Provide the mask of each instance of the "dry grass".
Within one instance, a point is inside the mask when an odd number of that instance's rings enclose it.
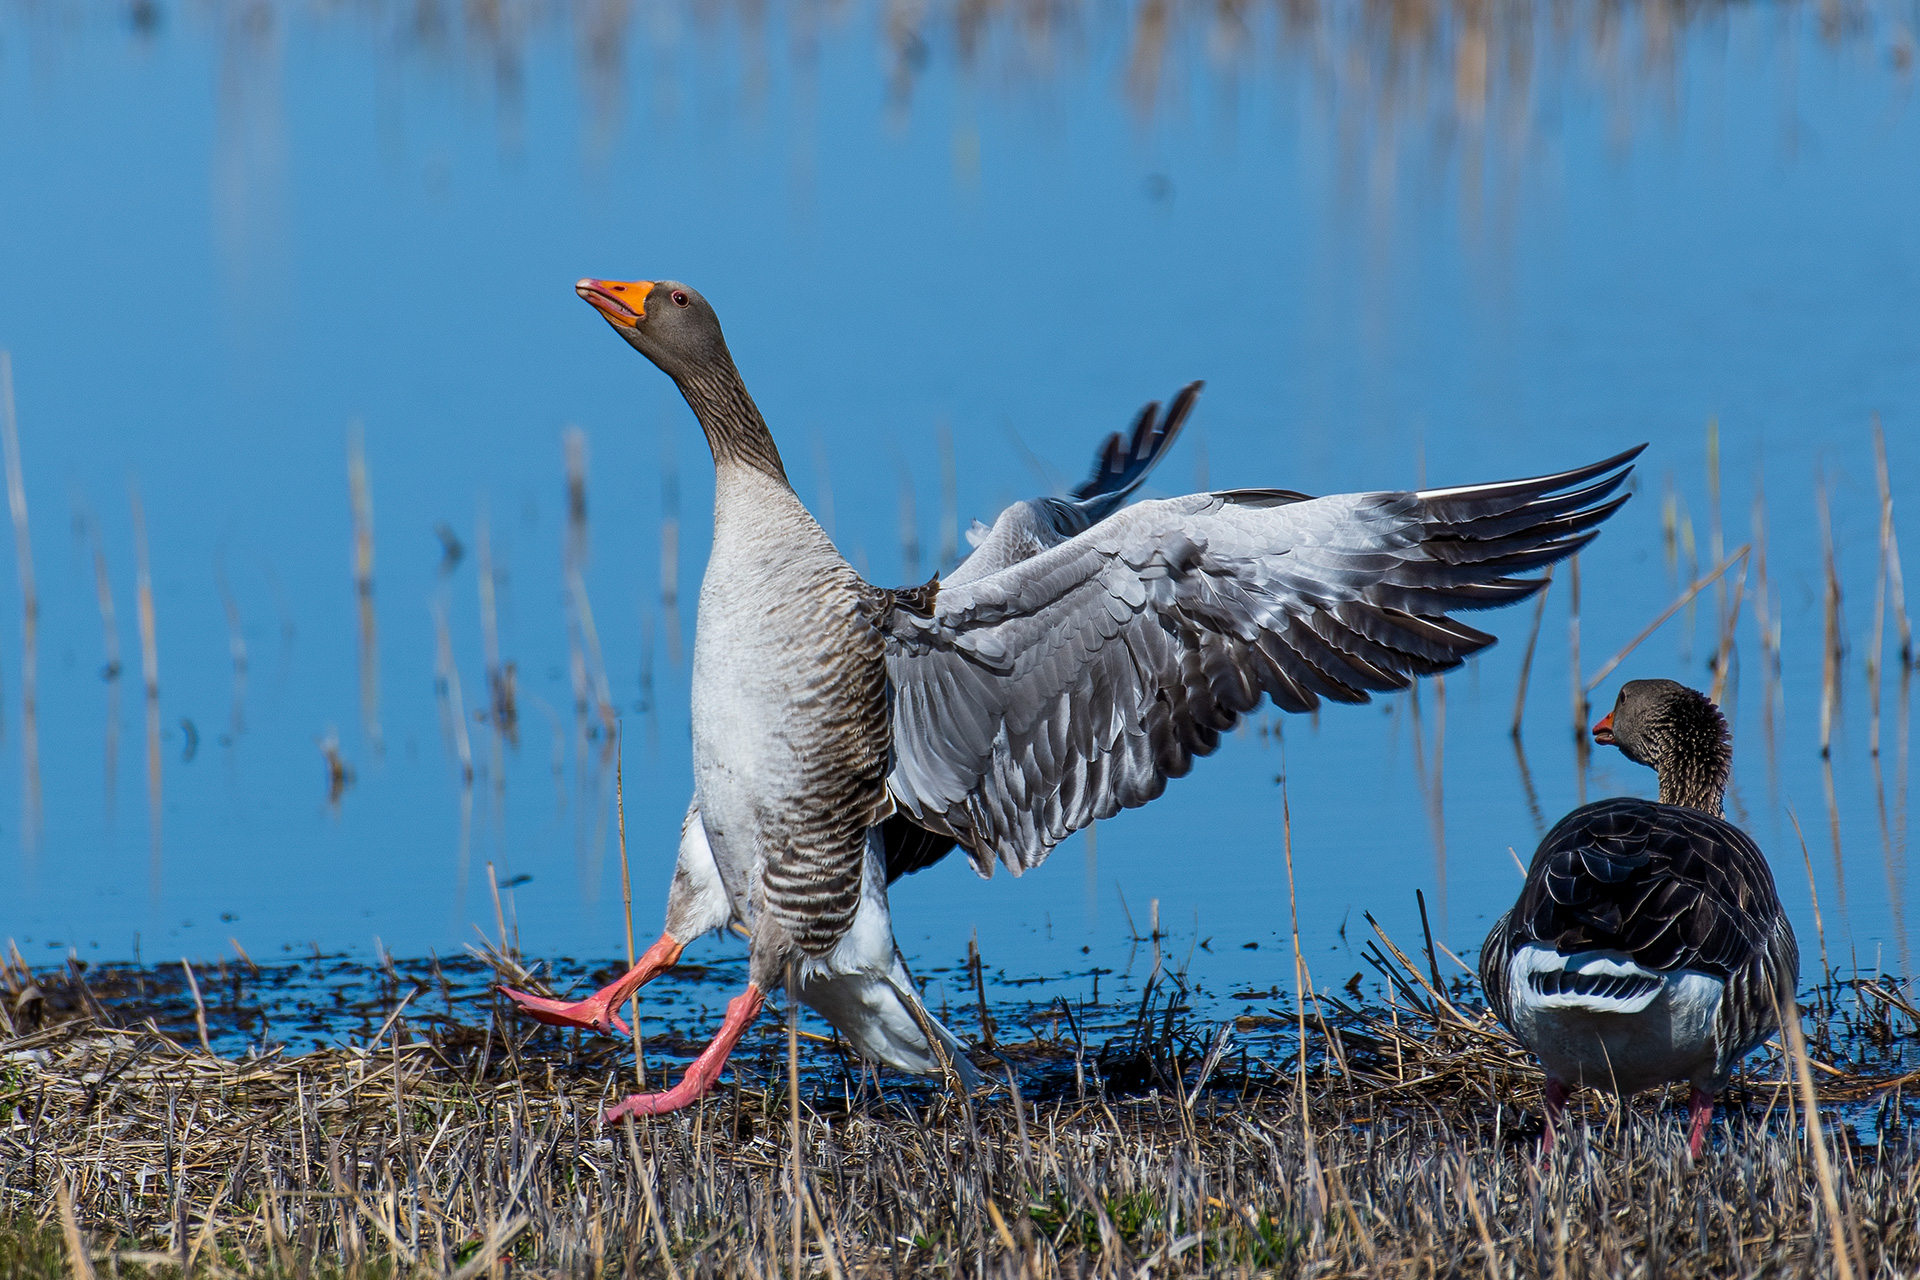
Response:
[[[804,1196],[792,1194],[784,1027],[769,1017],[712,1100],[677,1117],[606,1131],[596,1117],[629,1077],[617,1041],[563,1036],[501,1017],[480,962],[356,968],[334,961],[199,974],[203,1004],[193,1005],[181,967],[7,974],[13,1035],[0,1049],[0,1196],[13,1225],[0,1234],[0,1273],[75,1276],[59,1201],[71,1194],[78,1235],[101,1275],[791,1275],[797,1222],[801,1270],[813,1274],[1175,1275],[1180,1274],[1761,1275],[1833,1272],[1829,1224],[1781,1060],[1758,1057],[1732,1092],[1708,1159],[1688,1165],[1680,1120],[1653,1096],[1624,1108],[1591,1098],[1572,1139],[1538,1162],[1538,1073],[1457,984],[1441,992],[1432,955],[1414,963],[1383,939],[1368,953],[1389,983],[1389,1000],[1362,1007],[1320,993],[1309,1001],[1309,1085],[1303,1124],[1290,1010],[1240,1019],[1231,1037],[1189,1022],[1178,980],[1155,976],[1118,1021],[1095,1033],[1099,1010],[1002,1005],[999,1055],[982,1066],[1019,1084],[969,1101],[864,1071],[823,1045],[809,1046],[800,1125]],[[1839,1206],[1867,1276],[1920,1267],[1920,1199],[1908,1102],[1920,1018],[1893,985],[1860,980],[1823,987],[1808,1019]],[[353,1044],[223,1058],[189,1047],[207,1003],[226,1043],[266,1035],[260,1019],[305,1005],[312,1026],[360,1024]]]

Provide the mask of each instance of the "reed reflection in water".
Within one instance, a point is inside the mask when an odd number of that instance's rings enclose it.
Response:
[[[1510,877],[1509,843],[1522,852],[1576,796],[1634,789],[1644,781],[1606,756],[1588,759],[1582,732],[1596,683],[1669,672],[1712,684],[1765,738],[1766,804],[1754,786],[1734,799],[1757,825],[1779,827],[1790,803],[1825,850],[1815,856],[1824,897],[1852,870],[1853,909],[1886,915],[1864,886],[1885,883],[1900,951],[1906,952],[1906,666],[1896,547],[1871,586],[1858,506],[1850,513],[1841,457],[1866,470],[1865,416],[1842,396],[1816,430],[1833,443],[1831,566],[1813,550],[1818,540],[1802,454],[1772,477],[1776,554],[1770,559],[1757,462],[1766,433],[1782,430],[1712,400],[1751,369],[1648,381],[1590,376],[1544,415],[1541,384],[1588,375],[1619,335],[1576,314],[1594,285],[1541,268],[1581,256],[1587,244],[1521,245],[1514,222],[1536,231],[1566,211],[1522,208],[1601,114],[1612,124],[1612,145],[1645,150],[1675,116],[1712,117],[1713,77],[1732,65],[1747,93],[1776,83],[1786,117],[1811,89],[1796,82],[1787,62],[1811,43],[1839,52],[1819,68],[1880,77],[1896,90],[1908,75],[1911,10],[1880,4],[1193,3],[1161,0],[1111,6],[970,0],[764,8],[747,3],[150,3],[135,35],[176,80],[154,75],[140,89],[180,93],[179,80],[217,76],[202,120],[182,115],[188,171],[207,157],[191,149],[204,141],[213,162],[197,173],[219,304],[181,315],[183,332],[232,327],[218,360],[241,366],[268,343],[251,324],[303,254],[312,261],[301,283],[329,320],[376,311],[386,361],[344,356],[341,386],[309,378],[361,335],[310,330],[262,376],[274,403],[197,403],[169,425],[206,411],[169,458],[134,457],[107,414],[48,416],[25,402],[23,494],[85,471],[59,451],[83,424],[112,445],[110,478],[84,481],[96,496],[137,468],[154,517],[137,594],[155,883],[160,883],[163,794],[173,804],[169,896],[189,879],[189,856],[234,867],[283,839],[309,865],[444,896],[451,880],[455,915],[466,915],[468,883],[484,860],[499,870],[503,919],[518,914],[551,937],[576,928],[544,951],[591,947],[607,908],[609,827],[616,809],[612,751],[622,714],[639,713],[628,799],[648,891],[685,803],[686,641],[704,551],[709,470],[670,388],[608,358],[604,378],[631,398],[575,398],[567,357],[606,336],[542,311],[572,275],[553,273],[551,258],[579,256],[567,272],[604,269],[586,250],[657,237],[673,254],[713,253],[637,217],[625,171],[634,158],[717,168],[791,164],[771,181],[710,182],[691,172],[687,219],[716,227],[723,248],[752,257],[760,288],[776,263],[816,253],[879,277],[909,275],[949,247],[971,278],[1036,241],[1057,255],[1064,284],[1039,268],[1040,288],[1067,297],[1094,271],[1137,271],[1154,244],[1103,222],[1107,209],[1046,207],[1045,181],[1010,176],[1006,155],[1051,179],[1058,161],[1099,168],[1064,204],[1088,191],[1130,191],[1160,218],[1179,250],[1157,261],[1210,268],[1265,254],[1288,265],[1223,281],[1239,297],[1308,277],[1301,334],[1244,309],[1177,354],[1180,375],[1215,378],[1206,420],[1186,444],[1195,484],[1404,484],[1420,475],[1416,451],[1402,447],[1409,403],[1432,412],[1448,471],[1435,481],[1500,475],[1499,464],[1565,431],[1567,448],[1604,430],[1620,442],[1656,438],[1642,496],[1579,563],[1556,576],[1551,597],[1487,622],[1507,642],[1485,664],[1391,704],[1398,769],[1380,774],[1383,826],[1413,847],[1394,873],[1431,882],[1440,933],[1471,942],[1490,850],[1500,877]],[[962,519],[990,516],[1038,475],[1073,478],[1095,419],[1119,397],[1153,392],[1089,360],[1060,367],[960,345],[969,322],[951,311],[952,274],[914,277],[946,301],[937,325],[889,294],[888,322],[953,337],[959,355],[848,352],[833,376],[862,382],[853,409],[788,410],[779,428],[803,485],[852,557],[886,583],[948,571],[958,562]],[[1173,891],[1146,878],[1152,839],[1191,839],[1205,812],[1210,840],[1243,851],[1255,842],[1243,821],[1266,792],[1243,747],[1230,745],[1158,806],[1087,833],[1084,904],[1077,874],[1063,897],[1057,870],[994,899],[1005,918],[1081,916],[1092,946],[1096,904],[1125,878],[1132,901],[1169,900]],[[494,253],[467,302],[527,357],[510,381],[530,389],[515,402],[478,365],[506,363],[498,345],[416,346],[421,314],[405,315],[381,289],[404,264],[381,260],[369,271],[346,257],[391,231],[396,252]],[[15,715],[24,794],[44,767],[49,858],[95,838],[56,743],[63,722],[56,662],[73,633],[59,563],[41,564],[39,765],[24,757],[32,724]],[[930,168],[933,189],[898,209],[925,220],[923,237],[849,243],[805,224],[823,208],[840,215],[830,188],[807,195],[813,168],[899,159],[901,185]],[[1380,746],[1351,708],[1295,725],[1292,819],[1307,847],[1340,847],[1322,821]],[[1753,552],[1688,598],[1634,665],[1603,677],[1590,665],[1728,557],[1721,508],[1753,467]],[[320,495],[250,497],[231,473],[208,479],[229,447],[257,460],[246,437],[305,434],[323,440],[315,462],[288,444],[290,487]],[[230,795],[210,798],[187,766],[161,758],[163,726],[225,719],[246,748],[228,753]],[[63,76],[54,46],[87,26],[48,23],[46,6],[0,0],[0,72],[33,58]],[[88,528],[84,647],[91,653],[96,595],[109,670],[120,662],[108,562],[125,569],[125,533]],[[903,917],[942,937],[975,890],[956,864],[902,889]],[[1457,324],[1472,333],[1410,375],[1411,391],[1370,402],[1323,389],[1397,377],[1396,360],[1428,354],[1403,331]],[[1340,232],[1278,245],[1312,220],[1282,223],[1256,203],[1294,195],[1291,171],[1315,169],[1303,194],[1327,197]],[[993,385],[1053,381],[1074,389],[1072,411],[1028,418],[977,405]],[[72,330],[20,350],[23,391],[72,386]],[[375,924],[328,902],[316,927],[348,941],[382,931],[390,942],[405,916],[368,890]],[[762,329],[753,376],[768,396],[818,392]],[[1893,480],[1875,495],[1910,491],[1912,413],[1894,394],[1887,411]],[[249,927],[306,929],[278,883],[248,889]],[[1585,182],[1579,195],[1647,184],[1651,203],[1697,195],[1655,164],[1616,183]],[[1498,291],[1512,261],[1533,296],[1488,321],[1473,290]],[[1258,886],[1181,885],[1209,913],[1259,899]],[[265,812],[261,797],[289,793],[297,807],[229,830],[216,801]],[[731,280],[744,327],[790,303]],[[116,774],[119,690],[109,679],[104,743],[109,811]],[[168,629],[168,707],[158,705],[155,578]],[[1380,246],[1396,236],[1440,258],[1441,286],[1405,284],[1433,264]],[[1830,634],[1822,593],[1830,573],[1858,602]],[[247,657],[281,633],[276,676],[248,687]],[[1316,857],[1302,858],[1303,892],[1338,906],[1349,890],[1323,883]],[[86,685],[85,804],[95,796],[94,690]],[[342,495],[339,424],[364,412],[373,434],[351,444]],[[1832,683],[1831,760],[1818,761],[1814,713]],[[374,489],[379,488],[379,588],[400,603],[376,618],[374,589]],[[1534,687],[1529,734],[1489,754]],[[316,101],[375,107],[319,128]],[[1217,181],[1226,169],[1288,171],[1240,189]],[[1091,308],[1061,308],[1058,332],[1097,328]],[[1840,713],[1839,686],[1867,677],[1851,725]],[[1743,725],[1742,768],[1757,783],[1762,751]],[[1799,336],[1772,334],[1757,360],[1781,360]],[[1478,365],[1474,343],[1511,347],[1509,362]],[[1600,218],[1566,217],[1543,234],[1591,232]],[[502,402],[476,405],[451,383],[485,384]],[[1640,294],[1614,309],[1660,311],[1671,299]],[[1678,140],[1681,167],[1712,149],[1689,135]],[[296,664],[291,638],[298,618],[316,639]],[[1316,755],[1348,770],[1314,790]],[[1595,275],[1641,242],[1592,253]],[[1501,416],[1500,398],[1526,400],[1531,422]],[[1702,423],[1717,408],[1704,466],[1695,464]],[[185,503],[216,508],[188,537]],[[1217,180],[1205,220],[1193,217],[1203,180]],[[723,204],[754,205],[758,222],[729,221]],[[1116,358],[1146,365],[1156,334]],[[885,417],[889,434],[859,436],[861,416]],[[1182,463],[1156,479],[1172,492],[1187,487]],[[974,223],[942,221],[942,202],[966,208]],[[877,151],[849,141],[864,128],[882,135]],[[364,162],[376,146],[398,179]],[[1061,242],[1084,230],[1097,255]],[[1555,330],[1555,347],[1515,328]],[[53,136],[67,121],[27,119]],[[1778,223],[1742,227],[1750,235],[1776,234]]]

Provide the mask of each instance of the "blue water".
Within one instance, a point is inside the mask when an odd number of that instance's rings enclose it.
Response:
[[[0,3],[0,345],[11,352],[39,612],[34,725],[25,724],[19,591],[1,587],[0,928],[33,960],[325,949],[453,950],[498,926],[487,874],[511,881],[500,908],[527,953],[611,957],[624,949],[611,764],[575,718],[566,613],[564,429],[587,433],[590,553],[582,575],[624,735],[624,793],[637,933],[653,936],[689,788],[686,652],[709,529],[712,468],[678,394],[571,293],[579,275],[685,279],[712,298],[799,489],[856,564],[882,583],[927,576],[954,529],[943,520],[940,432],[951,433],[959,523],[1077,479],[1100,436],[1194,377],[1209,387],[1154,491],[1275,484],[1315,492],[1478,481],[1564,468],[1649,440],[1634,500],[1582,561],[1581,666],[1590,674],[1713,560],[1707,424],[1717,422],[1724,549],[1746,542],[1762,475],[1784,681],[1771,751],[1750,573],[1736,632],[1737,812],[1769,851],[1813,968],[1814,886],[1832,959],[1910,972],[1906,711],[1889,620],[1881,756],[1869,755],[1868,676],[1880,525],[1870,432],[1879,414],[1910,565],[1919,566],[1920,218],[1920,107],[1913,101],[1911,13],[1868,6],[1831,27],[1809,6],[1556,11],[1484,33],[1456,15],[1401,32],[1364,7],[1207,13],[1128,4],[966,15],[946,7],[600,8]],[[1531,608],[1476,619],[1505,642],[1439,689],[1280,724],[1271,711],[1157,802],[1067,843],[1036,873],[981,882],[955,859],[896,888],[896,925],[912,962],[949,965],[976,933],[990,969],[1016,977],[1146,967],[1156,911],[1165,955],[1214,995],[1293,984],[1280,787],[1286,773],[1299,930],[1316,980],[1344,982],[1371,912],[1406,945],[1422,888],[1442,940],[1469,960],[1543,828],[1582,796],[1652,791],[1653,777],[1609,753],[1575,764],[1565,571],[1545,606],[1520,764],[1506,732]],[[1846,648],[1828,794],[1819,751],[1823,583],[1814,491],[1829,484]],[[492,756],[475,550],[486,511],[504,657],[519,670],[519,742]],[[351,423],[363,427],[374,520],[375,702],[364,700],[347,465]],[[1709,683],[1718,605],[1712,588],[1619,671]],[[145,506],[158,652],[157,793],[150,774],[129,485]],[[465,786],[436,676],[435,600],[444,607],[477,777]],[[122,675],[106,681],[95,541],[112,591]],[[679,610],[662,601],[662,527],[677,515]],[[319,741],[333,734],[354,778],[333,802]],[[237,689],[223,577],[245,641],[244,687]],[[904,563],[901,487],[911,486],[918,563]],[[1684,529],[1670,565],[1661,513],[1670,486]],[[465,551],[448,569],[438,523]]]

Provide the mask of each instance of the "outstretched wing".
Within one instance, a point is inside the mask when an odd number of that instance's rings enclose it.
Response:
[[[991,528],[977,524],[976,547],[949,578],[949,585],[985,577],[1068,540],[1120,508],[1140,486],[1176,440],[1204,383],[1196,381],[1180,389],[1162,415],[1159,401],[1147,403],[1138,413],[1127,433],[1112,432],[1096,450],[1090,476],[1065,497],[1041,497],[1014,503],[1004,510]],[[882,824],[888,883],[941,862],[957,844],[955,836],[919,825],[903,813],[895,813]]]
[[[1072,830],[1157,797],[1266,694],[1284,711],[1311,711],[1320,701],[1365,702],[1369,692],[1402,689],[1413,677],[1451,669],[1494,639],[1446,616],[1451,611],[1499,606],[1529,597],[1542,582],[1513,577],[1577,552],[1615,509],[1635,451],[1556,476],[1461,488],[1306,499],[1279,490],[1243,490],[1137,503],[1069,540],[981,578],[943,583],[925,617],[895,609],[883,622],[893,703],[894,762],[888,781],[898,805],[916,824],[956,835],[985,875],[996,857],[1017,873],[1038,863]]]

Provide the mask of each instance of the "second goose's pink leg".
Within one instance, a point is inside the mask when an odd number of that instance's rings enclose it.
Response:
[[[1710,1127],[1714,1109],[1714,1095],[1695,1086],[1690,1095],[1689,1108],[1692,1115],[1689,1135],[1689,1149],[1691,1160],[1697,1163],[1702,1155],[1705,1141]]]
[[[532,995],[502,986],[501,990],[532,1018],[550,1025],[608,1032],[616,1028],[623,1034],[629,1034],[629,1027],[619,1016],[618,1009],[637,989],[676,964],[686,945],[664,932],[628,972],[611,984],[583,1000],[571,1003]]]
[[[1565,1083],[1550,1076],[1545,1082],[1544,1097],[1545,1119],[1542,1140],[1542,1154],[1550,1152],[1555,1144],[1557,1130],[1563,1122],[1570,1090]]]
[[[690,1066],[678,1084],[663,1092],[632,1095],[608,1110],[603,1118],[608,1124],[628,1116],[656,1115],[680,1109],[703,1097],[714,1085],[728,1057],[763,1007],[763,993],[751,982],[745,992],[730,1002],[722,1025],[715,1037]]]

